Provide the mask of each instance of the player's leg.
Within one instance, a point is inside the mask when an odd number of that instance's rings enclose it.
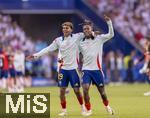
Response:
[[[66,96],[65,92],[66,94],[66,89],[68,86],[69,81],[68,78],[68,74],[66,70],[61,69],[58,75],[58,85],[60,88],[60,102],[62,110],[61,113],[57,114],[60,116],[64,116],[67,115],[67,111],[66,107],[67,101],[66,103],[66,98],[65,94]]]
[[[83,71],[82,79],[82,83],[83,91],[85,106],[87,111],[85,114],[82,115],[88,116],[92,115],[91,105],[90,100],[89,92],[91,81],[90,74],[89,76],[88,71]]]
[[[106,109],[109,113],[113,115],[114,114],[113,111],[109,105],[109,102],[105,91],[104,82],[104,75],[102,71],[93,71],[92,74],[92,79],[96,85],[97,88],[99,92],[102,99],[103,103],[106,108]]]
[[[147,71],[146,76],[147,74],[149,81],[150,79],[150,61],[148,63]],[[150,60],[150,56],[149,55],[149,60]]]
[[[146,55],[144,65],[143,66],[139,71],[141,74],[146,73],[149,71],[148,65],[149,66],[150,55]]]
[[[17,89],[17,80],[16,75],[16,71],[13,67],[11,74],[13,84],[14,88],[13,88],[15,93],[18,92]]]
[[[5,89],[7,88],[7,84],[8,72],[7,70],[3,70],[2,68],[2,74],[1,72],[2,76],[1,74],[2,81],[1,79],[2,83],[2,88]]]
[[[112,109],[109,105],[109,100],[108,102],[107,96],[105,91],[105,87],[103,86],[97,86],[97,88],[100,94],[103,101],[103,103],[108,113],[112,114],[113,116],[114,113]]]
[[[83,97],[80,91],[80,88],[78,87],[74,87],[73,89],[76,96],[81,107],[81,114],[84,114],[85,110],[86,112],[85,106],[83,102]]]
[[[17,91],[20,92],[24,92],[24,84],[23,73],[20,71],[16,71],[16,83]]]
[[[150,69],[149,72],[147,74],[147,81],[150,87]],[[144,96],[150,96],[150,91],[146,92],[145,91]],[[150,68],[150,62],[149,64],[149,70]]]
[[[17,92],[16,89],[16,72],[14,68],[10,68],[9,70],[9,74],[10,76],[8,80],[8,91],[11,93]]]
[[[8,92],[10,93],[14,92],[14,85],[12,76],[11,71],[9,68],[8,73],[7,86]]]
[[[0,90],[2,87],[2,69],[0,67]]]
[[[76,96],[81,107],[82,114],[84,111],[85,113],[85,107],[83,102],[83,98],[81,93],[80,90],[80,82],[79,75],[77,71],[78,70],[70,70],[69,73],[69,80],[72,87]]]
[[[60,87],[60,102],[62,110],[61,113],[57,114],[60,116],[65,116],[67,114],[66,103],[66,96],[65,98],[66,87]]]
[[[82,95],[80,91],[80,88],[78,87],[74,87],[73,89],[76,96],[80,105],[82,106],[83,104],[83,99]]]
[[[91,107],[90,98],[89,94],[90,84],[83,84],[83,93],[84,97],[85,105],[87,111],[85,115],[85,116],[89,116],[92,115],[92,111]]]

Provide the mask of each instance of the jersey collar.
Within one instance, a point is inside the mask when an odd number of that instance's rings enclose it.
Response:
[[[85,39],[90,39],[94,40],[95,37],[92,35],[89,37],[87,37],[85,36],[82,41],[85,41]]]
[[[64,34],[62,37],[62,41],[64,41],[64,37],[65,39]],[[67,37],[71,36],[70,37],[74,36],[72,34],[72,33]]]

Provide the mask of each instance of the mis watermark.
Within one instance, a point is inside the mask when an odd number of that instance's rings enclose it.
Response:
[[[50,93],[0,93],[0,116],[3,118],[50,118]]]

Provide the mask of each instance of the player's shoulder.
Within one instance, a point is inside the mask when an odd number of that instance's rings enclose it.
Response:
[[[79,43],[82,39],[83,41],[84,36],[85,38],[84,33],[80,32],[79,33],[75,33],[74,36],[75,39],[78,39],[76,41]]]
[[[62,41],[63,37],[62,39],[62,36],[60,36],[56,38],[52,41],[59,43],[58,42]]]
[[[73,36],[84,36],[84,33],[82,32],[78,32],[80,33],[74,33]]]

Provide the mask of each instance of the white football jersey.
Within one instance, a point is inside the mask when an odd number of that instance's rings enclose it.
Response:
[[[61,56],[62,57],[59,49],[58,54],[58,56],[57,61],[58,59],[57,66],[57,71],[58,73],[63,63],[58,61],[62,60]]]
[[[80,52],[82,53],[83,57],[83,63],[82,70],[101,70],[102,68],[102,56],[103,48],[103,44],[114,36],[114,33],[112,23],[113,22],[109,21],[106,23],[108,24],[109,32],[106,34],[98,35],[93,38],[95,39],[84,39],[80,41],[79,46]]]
[[[25,56],[23,52],[19,52],[21,53],[15,53],[14,56],[14,64],[15,70],[23,73],[25,72]]]
[[[67,70],[76,69],[78,66],[78,56],[79,54],[78,47],[80,39],[83,39],[84,35],[83,33],[76,33],[78,34],[73,34],[67,37],[59,37],[54,40],[50,45],[39,52],[35,54],[34,55],[35,58],[38,58],[48,53],[58,49],[61,56],[62,57],[58,57],[62,59],[63,63],[61,68]]]

